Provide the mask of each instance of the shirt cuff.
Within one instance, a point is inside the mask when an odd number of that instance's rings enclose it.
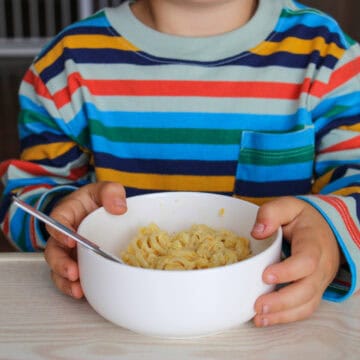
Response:
[[[354,232],[358,231],[358,226],[355,219],[357,219],[356,210],[356,203],[354,199],[350,197],[344,197],[332,195],[305,195],[296,197],[307,202],[318,210],[328,223],[334,234],[347,263],[339,269],[338,274],[323,294],[323,298],[327,300],[339,302],[343,301],[352,295],[356,291],[359,286],[358,281],[360,269],[360,253],[358,245],[359,240]]]
[[[39,199],[36,204],[36,209],[43,212],[48,215],[50,214],[57,201],[74,191],[78,189],[77,187],[68,185],[59,186],[52,189],[43,194]],[[35,235],[36,241],[40,248],[44,248],[49,235],[43,222],[35,218],[34,219],[34,223]]]

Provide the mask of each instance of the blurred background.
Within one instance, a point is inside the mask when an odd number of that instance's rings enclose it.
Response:
[[[46,41],[57,33],[64,27],[77,20],[87,16],[101,8],[108,6],[117,6],[121,0],[0,0],[0,162],[6,159],[18,157],[19,151],[19,143],[17,137],[17,120],[18,108],[17,93],[20,81],[32,59],[38,52]],[[358,19],[360,12],[360,0],[299,0],[304,4],[320,9],[335,17],[345,31],[356,40],[360,42],[360,23]],[[0,251],[11,251],[11,248],[0,231]]]

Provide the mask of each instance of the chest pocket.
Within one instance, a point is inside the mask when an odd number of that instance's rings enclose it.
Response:
[[[235,195],[252,198],[262,198],[278,196],[306,194],[310,191],[312,181],[315,152],[315,142],[314,127],[311,125],[300,130],[284,133],[276,133],[249,131],[243,131],[241,138],[240,150],[236,172],[235,191]]]

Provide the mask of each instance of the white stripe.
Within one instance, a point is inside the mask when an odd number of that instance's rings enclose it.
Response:
[[[333,129],[333,130],[329,132],[323,140],[320,145],[319,150],[322,150],[327,148],[331,146],[339,144],[341,142],[349,140],[358,136],[359,136],[359,133],[352,131],[343,130],[339,129]]]
[[[351,150],[346,150],[336,151],[328,153],[318,155],[317,160],[318,163],[328,161],[334,161],[334,160],[339,162],[342,161],[357,160],[359,165],[360,153],[360,149],[349,149]]]

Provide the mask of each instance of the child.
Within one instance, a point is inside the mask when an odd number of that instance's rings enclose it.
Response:
[[[30,251],[45,248],[45,257],[52,271],[53,281],[60,290],[76,298],[83,296],[79,278],[74,242],[39,223],[11,205],[11,194],[16,194],[75,230],[86,215],[102,205],[115,215],[126,212],[126,196],[149,192],[175,190],[217,192],[261,204],[253,231],[255,237],[261,239],[268,236],[281,225],[292,252],[286,260],[267,269],[263,276],[266,283],[287,284],[277,291],[260,297],[255,304],[255,326],[264,326],[304,319],[312,314],[323,297],[337,301],[346,299],[359,288],[360,266],[360,193],[360,46],[343,33],[335,21],[325,14],[289,0],[136,0],[98,13],[65,29],[40,53],[25,76],[20,89],[21,110],[19,128],[22,145],[21,159],[4,162],[0,169],[6,186],[2,202],[2,228],[17,248]]]

